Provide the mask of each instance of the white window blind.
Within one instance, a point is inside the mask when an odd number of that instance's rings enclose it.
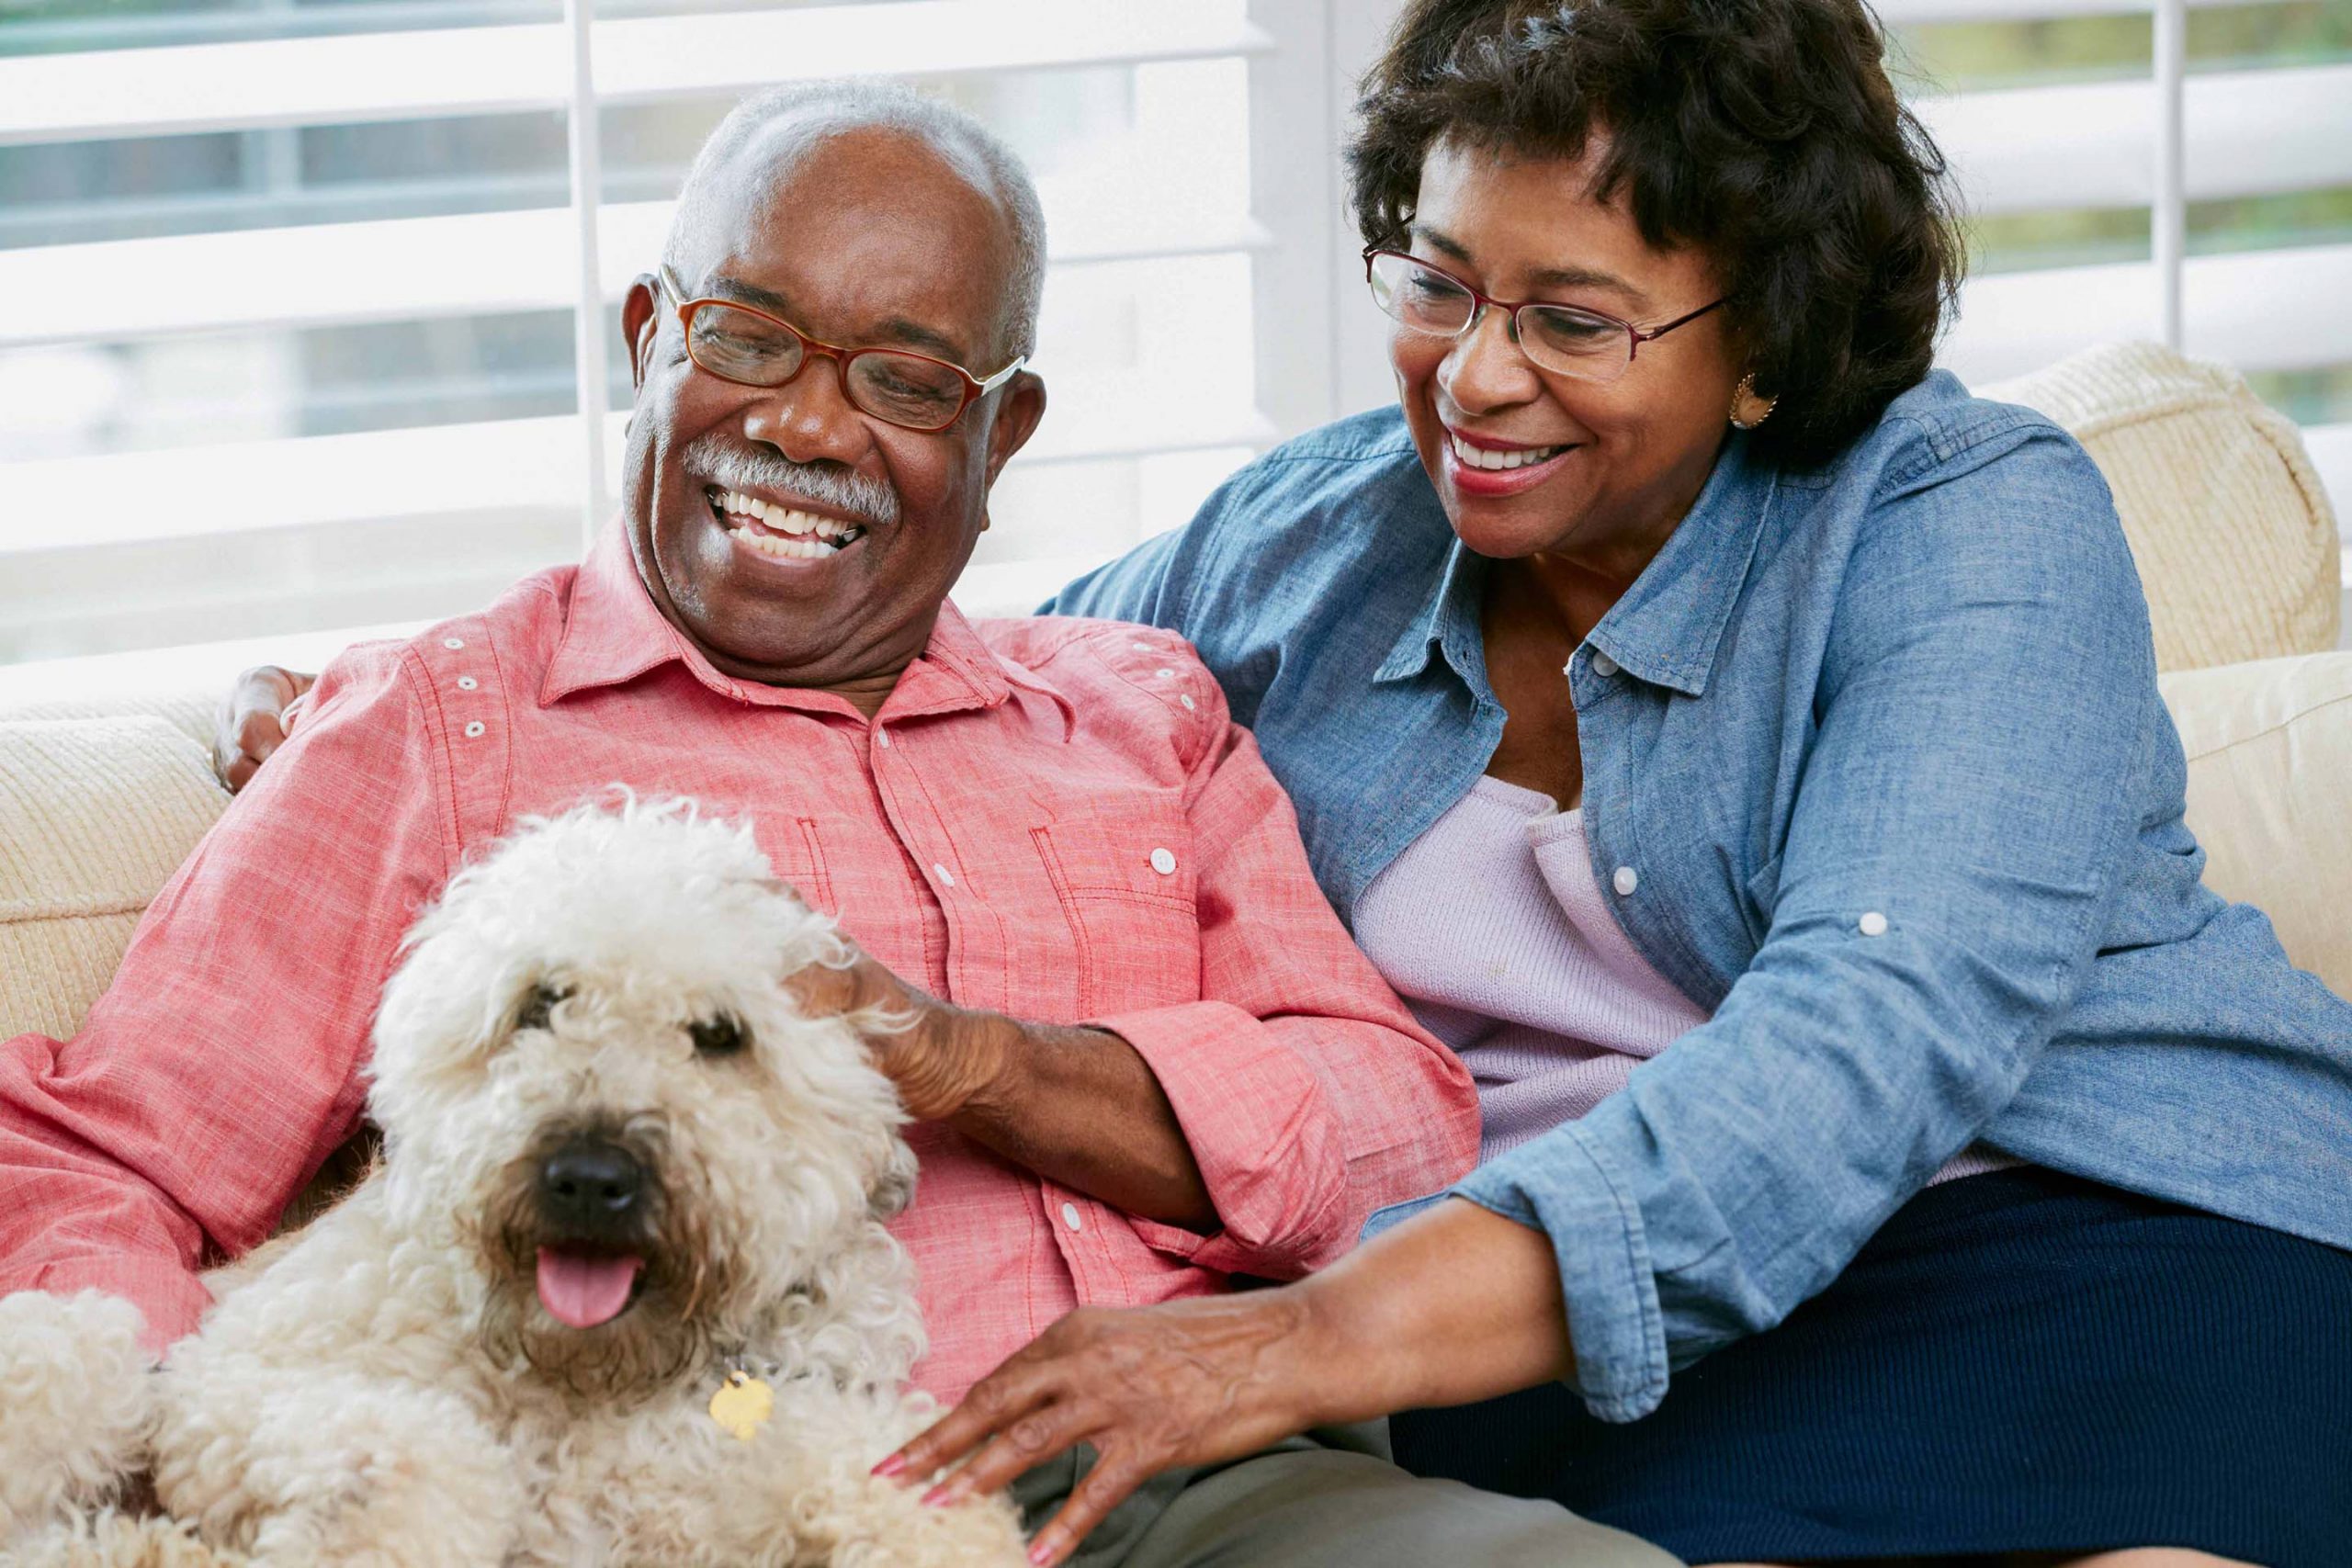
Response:
[[[962,104],[1009,139],[1035,172],[1048,219],[1050,264],[1038,361],[1053,392],[1047,423],[1004,479],[963,597],[995,609],[1027,604],[1082,567],[1180,520],[1216,480],[1276,434],[1259,409],[1261,264],[1278,239],[1252,212],[1250,104],[1275,67],[1321,70],[1327,8],[1213,0],[924,0],[816,6],[606,1],[571,23],[554,5],[413,0],[66,3],[0,21],[0,662],[418,621],[474,607],[525,570],[575,554],[593,498],[573,341],[583,320],[601,323],[605,494],[616,490],[628,373],[609,317],[629,279],[654,262],[677,180],[702,138],[740,93],[781,80],[866,73],[904,77]],[[591,207],[572,188],[582,168],[600,168]],[[594,280],[582,274],[583,219],[593,225]],[[589,90],[580,95],[573,46],[584,41]]]
[[[2352,503],[2352,6],[2340,0],[1883,0],[1904,86],[1953,165],[1971,212],[1973,269],[1941,359],[1973,384],[2019,374],[2097,342],[2149,337],[2240,369],[2262,396],[2298,421],[2340,517]]]

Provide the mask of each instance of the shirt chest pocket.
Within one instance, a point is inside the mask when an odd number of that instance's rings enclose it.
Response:
[[[1077,1018],[1091,1018],[1197,1000],[1200,997],[1201,967],[1193,846],[1189,821],[1175,800],[1159,795],[1106,791],[1029,832],[1069,929]]]
[[[762,823],[758,837],[775,874],[812,908],[822,914],[838,917],[841,913],[820,835],[818,819],[812,815],[794,815]]]

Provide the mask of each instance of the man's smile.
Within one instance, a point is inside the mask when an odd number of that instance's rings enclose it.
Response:
[[[820,559],[839,552],[863,537],[867,530],[863,525],[784,504],[744,492],[710,486],[705,488],[705,500],[716,518],[731,537],[762,554],[777,558]]]

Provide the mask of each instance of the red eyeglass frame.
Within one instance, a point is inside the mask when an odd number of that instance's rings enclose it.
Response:
[[[786,385],[806,368],[810,355],[835,359],[845,395],[850,385],[850,366],[860,357],[876,355],[916,360],[950,370],[961,380],[963,397],[954,412],[937,425],[912,425],[868,409],[852,398],[852,406],[895,427],[924,434],[936,434],[953,427],[972,403],[1007,382],[1027,364],[1027,355],[1019,356],[992,376],[978,378],[959,364],[909,350],[875,345],[854,348],[823,343],[774,314],[734,299],[708,296],[688,299],[664,262],[656,270],[657,285],[678,316],[689,360],[699,370],[729,384],[771,389]],[[693,355],[693,314],[707,306],[718,306],[747,314],[777,327],[799,342],[803,355],[802,364],[782,381],[772,383],[743,380],[709,367]]]

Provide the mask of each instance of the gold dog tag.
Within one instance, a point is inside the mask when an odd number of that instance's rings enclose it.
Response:
[[[774,1412],[774,1393],[768,1383],[741,1370],[729,1371],[719,1390],[713,1395],[708,1407],[712,1418],[739,1441],[750,1442]]]

